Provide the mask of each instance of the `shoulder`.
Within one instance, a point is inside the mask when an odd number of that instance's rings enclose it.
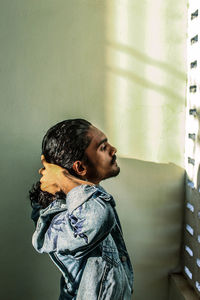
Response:
[[[82,207],[92,208],[99,207],[99,205],[104,206],[115,206],[115,202],[112,196],[108,193],[100,186],[81,185],[73,189],[67,194],[66,203],[68,210],[69,214],[78,209],[79,207],[79,211]]]
[[[111,195],[109,194],[102,188],[98,186],[85,186],[87,185],[74,189],[74,197],[69,205],[68,212],[68,217],[70,221],[71,225],[77,227],[79,223],[89,230],[96,228],[95,230],[99,229],[103,226],[110,227],[115,223],[115,216],[113,208],[113,204],[112,201],[114,201]],[[80,198],[76,198],[77,195],[81,196]]]

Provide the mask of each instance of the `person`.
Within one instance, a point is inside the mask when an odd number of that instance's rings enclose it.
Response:
[[[100,181],[119,175],[120,169],[116,161],[116,148],[111,145],[104,133],[87,121],[82,119],[69,119],[61,122],[49,129],[43,139],[42,146],[42,162],[44,167],[38,171],[42,176],[30,191],[30,198],[33,209],[32,214],[36,227],[32,240],[33,247],[40,253],[48,253],[50,257],[62,274],[60,284],[60,293],[59,300],[130,300],[133,292],[133,271],[130,259],[124,242],[122,230],[113,197],[100,186]]]

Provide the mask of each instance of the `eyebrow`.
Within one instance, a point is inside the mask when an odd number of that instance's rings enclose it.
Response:
[[[108,141],[108,139],[106,138],[104,139],[98,143],[97,148],[102,144]]]

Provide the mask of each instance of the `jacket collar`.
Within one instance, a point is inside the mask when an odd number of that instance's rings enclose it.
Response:
[[[79,207],[81,205],[93,196],[98,197],[98,196],[105,200],[106,201],[110,201],[112,206],[114,207],[115,206],[115,202],[112,196],[105,191],[100,185],[96,185],[92,186],[83,184],[74,188],[67,194],[66,201],[66,205],[70,214],[72,213],[72,211]]]

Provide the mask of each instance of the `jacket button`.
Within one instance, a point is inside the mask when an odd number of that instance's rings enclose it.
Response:
[[[122,256],[121,259],[122,262],[125,262],[127,260],[126,256]]]

